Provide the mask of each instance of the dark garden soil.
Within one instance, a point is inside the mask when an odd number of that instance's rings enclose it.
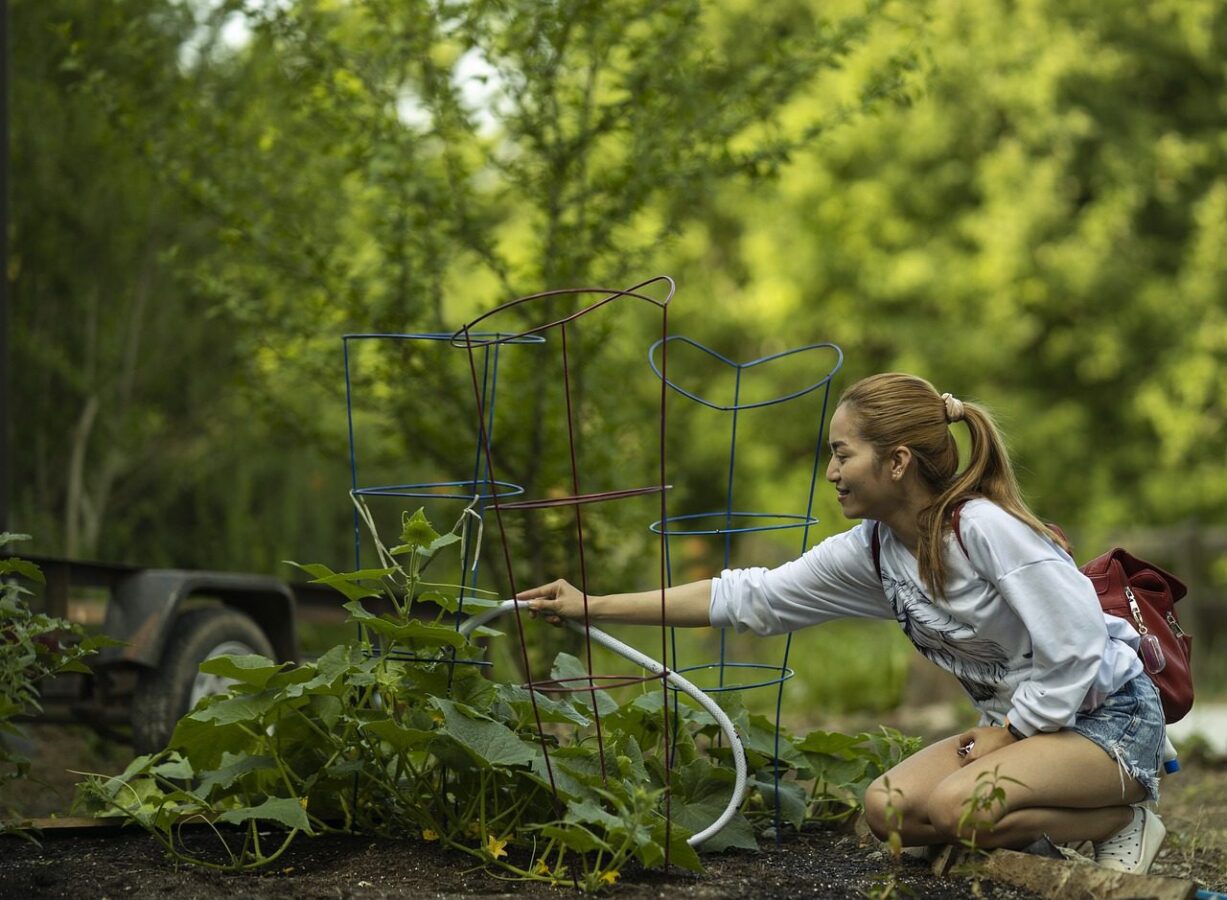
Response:
[[[144,834],[125,830],[109,834],[44,834],[41,848],[10,837],[0,844],[0,898],[121,897],[187,900],[222,898],[434,898],[471,897],[560,898],[580,896],[573,888],[503,881],[469,865],[469,858],[422,842],[336,836],[299,840],[266,872],[234,875],[176,865],[163,855],[158,845]],[[881,850],[861,845],[855,836],[830,832],[815,832],[792,836],[779,846],[769,845],[756,854],[740,851],[707,857],[704,875],[625,870],[617,886],[606,892],[616,898],[768,898],[897,896],[1022,898],[1035,896],[1022,890],[962,876],[936,877],[925,863],[907,860],[894,864]]]

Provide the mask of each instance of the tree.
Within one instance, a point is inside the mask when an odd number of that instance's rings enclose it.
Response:
[[[12,371],[17,405],[13,460],[17,515],[48,553],[186,565],[231,564],[268,566],[281,558],[265,542],[258,550],[251,533],[219,535],[245,509],[268,501],[246,497],[244,486],[280,475],[273,447],[261,453],[259,440],[235,439],[252,425],[250,414],[235,400],[243,380],[231,321],[210,308],[210,299],[184,265],[215,251],[217,226],[199,217],[182,194],[171,189],[149,133],[149,121],[178,122],[195,82],[181,67],[181,52],[196,28],[185,7],[153,0],[103,4],[14,2],[13,165],[15,183],[9,265],[14,334]],[[273,509],[304,495],[301,485],[286,485]],[[312,460],[299,457],[297,471],[310,470]],[[277,435],[255,429],[264,441]]]
[[[1220,477],[1227,348],[1224,336],[1224,153],[1221,118],[1227,14],[1214,3],[1146,3],[1107,8],[1091,3],[969,3],[953,0],[932,7],[927,46],[932,73],[918,102],[851,123],[783,173],[781,197],[770,197],[772,216],[734,187],[718,203],[728,230],[716,244],[737,260],[707,276],[713,251],[701,241],[702,266],[681,276],[730,286],[760,313],[751,333],[759,337],[789,330],[836,340],[849,351],[848,378],[893,367],[925,374],[942,389],[985,400],[1003,414],[1037,510],[1089,536],[1088,551],[1108,529],[1194,520],[1221,523],[1225,487]]]
[[[547,287],[637,282],[658,247],[702,211],[718,183],[734,180],[763,181],[832,122],[898,93],[911,57],[891,55],[868,69],[843,110],[802,114],[828,72],[847,62],[883,19],[881,2],[843,19],[825,20],[805,1],[757,9],[713,9],[692,0],[540,3],[353,2],[222,3],[206,8],[135,0],[104,13],[63,0],[40,21],[26,4],[32,32],[60,20],[59,75],[45,71],[32,85],[74,75],[82,98],[105,102],[102,128],[114,128],[108,149],[153,181],[148,189],[192,242],[170,241],[184,294],[209,312],[225,335],[228,409],[257,409],[267,437],[283,427],[315,449],[343,441],[337,335],[344,331],[450,330],[498,301]],[[408,480],[451,463],[457,422],[472,419],[469,380],[429,366],[405,370],[393,355],[374,370],[382,411],[398,430],[385,444]],[[506,476],[542,494],[568,484],[559,415],[546,412],[548,375],[527,361],[506,370],[508,388],[525,400],[511,407],[502,433],[520,436]],[[639,368],[647,333],[635,333],[633,357],[614,353],[608,327],[577,330],[577,391],[588,396]],[[620,477],[626,450],[599,438],[641,418],[641,406],[630,401],[584,421],[584,466],[598,482]],[[563,562],[558,523],[523,534],[525,567],[539,577]],[[617,514],[589,535],[599,545],[626,534]],[[237,43],[224,38],[241,21],[246,36]],[[490,93],[479,101],[472,87],[484,78]],[[77,305],[84,293],[76,286],[63,294]],[[249,484],[250,462],[233,468]],[[134,271],[126,257],[115,261],[118,272]],[[410,374],[412,391],[391,382]],[[245,422],[245,442],[261,433]]]

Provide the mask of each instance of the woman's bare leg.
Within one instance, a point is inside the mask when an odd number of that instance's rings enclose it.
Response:
[[[928,809],[929,798],[936,786],[961,769],[957,737],[950,737],[927,747],[907,758],[879,778],[867,789],[865,797],[865,816],[871,832],[885,840],[892,831],[898,831],[905,846],[913,846],[944,842],[929,822]]]
[[[972,839],[982,848],[1025,846],[1045,834],[1055,840],[1102,840],[1126,825],[1132,813],[1128,806],[1145,798],[1143,788],[1097,745],[1072,731],[1037,735],[1002,748],[965,766],[957,753],[957,738],[946,739],[910,757],[874,783],[866,795],[866,818],[872,830],[881,837],[898,830],[905,845],[944,843]],[[969,815],[968,801],[978,792],[989,801]],[[1000,791],[998,798],[987,798],[990,791]]]

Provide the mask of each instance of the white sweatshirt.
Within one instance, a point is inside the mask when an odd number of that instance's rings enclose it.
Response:
[[[981,714],[981,724],[1002,724],[1006,718],[1025,735],[1070,726],[1078,712],[1093,709],[1143,669],[1136,653],[1139,637],[1126,620],[1102,612],[1092,585],[1063,549],[990,501],[976,498],[961,507],[959,531],[966,554],[952,533],[947,535],[943,552],[947,573],[945,597],[935,602],[926,595],[915,558],[886,525],[879,526],[881,581],[875,570],[871,548],[873,520],[825,540],[795,560],[771,570],[760,568],[726,570],[713,582],[710,611],[712,624],[767,636],[842,617],[895,618],[919,652],[958,679]]]

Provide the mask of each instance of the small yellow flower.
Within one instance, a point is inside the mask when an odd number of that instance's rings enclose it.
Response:
[[[550,874],[550,868],[544,858],[538,858],[533,870],[533,874],[545,876]]]
[[[480,824],[474,820],[467,824],[466,832],[467,836],[475,838],[480,836],[481,830]]]
[[[492,858],[497,859],[501,857],[507,856],[507,852],[504,848],[508,842],[508,839],[499,839],[492,834],[487,837],[486,851]]]
[[[607,885],[612,885],[616,883],[620,876],[619,870],[608,870],[600,874],[600,880]]]
[[[439,840],[439,834],[435,831],[431,829],[423,829],[421,834],[422,839],[426,841],[431,842]]]

